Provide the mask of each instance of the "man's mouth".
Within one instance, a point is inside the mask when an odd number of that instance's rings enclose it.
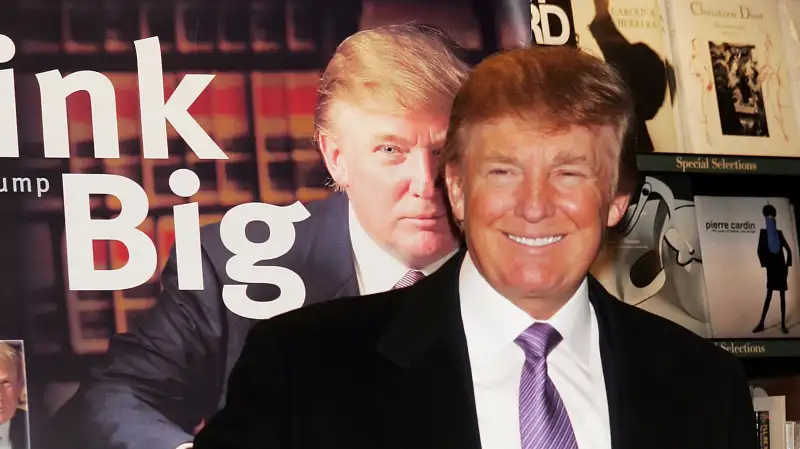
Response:
[[[506,234],[509,239],[517,243],[530,247],[542,247],[554,244],[563,239],[564,235],[549,236],[532,238],[530,237],[522,237],[509,234]]]
[[[422,215],[418,215],[410,217],[411,219],[420,220],[437,220],[442,218],[445,216],[442,214],[424,214]]]

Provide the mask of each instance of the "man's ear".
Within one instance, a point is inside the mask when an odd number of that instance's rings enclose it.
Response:
[[[457,162],[452,164],[447,164],[445,168],[445,182],[449,200],[454,218],[456,221],[460,222],[464,220],[464,201],[463,180]]]
[[[345,157],[342,157],[342,152],[337,142],[331,136],[321,133],[318,137],[318,144],[325,164],[331,176],[336,184],[343,188],[348,187],[348,180]]]
[[[631,198],[629,194],[617,193],[613,198],[609,208],[607,226],[612,227],[616,226],[624,216],[628,208]]]

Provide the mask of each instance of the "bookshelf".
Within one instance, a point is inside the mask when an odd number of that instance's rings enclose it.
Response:
[[[683,178],[690,184],[694,195],[749,197],[788,197],[793,204],[800,202],[800,191],[796,187],[800,182],[800,159],[772,157],[751,157],[708,155],[651,153],[637,155],[637,166],[642,176],[651,175],[667,175]],[[714,343],[735,354],[740,359],[748,377],[756,383],[770,381],[773,390],[798,381],[800,373],[800,338],[761,338],[756,334],[751,338],[735,338],[711,339]],[[795,205],[794,223],[798,223],[798,209]],[[797,255],[792,252],[793,264],[797,264]],[[777,307],[777,292],[772,307]]]

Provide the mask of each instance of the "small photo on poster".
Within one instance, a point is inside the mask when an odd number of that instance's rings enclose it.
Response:
[[[29,426],[27,407],[27,396],[25,358],[23,341],[18,340],[0,340],[0,449],[30,449]]]
[[[719,111],[723,135],[733,135],[763,137],[769,137],[769,133],[764,98],[756,55],[757,51],[755,45],[708,42],[712,63]]]

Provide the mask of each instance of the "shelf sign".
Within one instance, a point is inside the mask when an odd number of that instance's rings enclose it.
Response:
[[[800,356],[800,339],[777,339],[745,340],[711,340],[715,345],[739,357],[796,357]]]
[[[782,175],[800,175],[800,158],[752,157],[660,154],[637,154],[637,163],[639,170],[647,172],[667,172],[737,174]]]

